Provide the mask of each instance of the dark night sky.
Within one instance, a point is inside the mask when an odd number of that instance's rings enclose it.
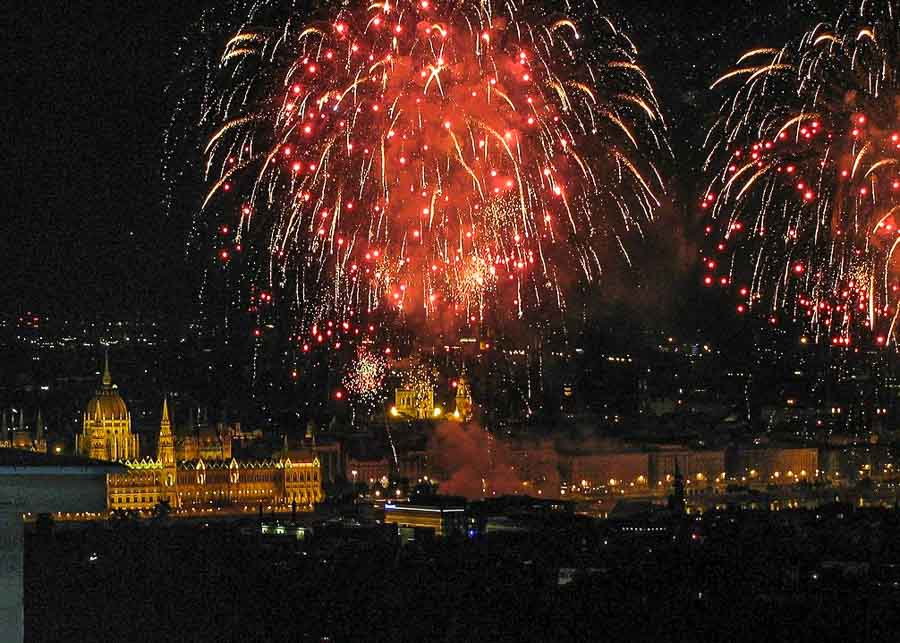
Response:
[[[163,89],[177,74],[179,63],[171,52],[200,14],[201,3],[139,0],[80,3],[16,1],[7,7],[9,31],[6,71],[8,92],[3,122],[6,137],[3,181],[7,194],[0,246],[4,277],[0,289],[4,312],[33,309],[54,313],[119,313],[135,310],[181,309],[193,292],[184,261],[185,217],[165,218],[160,171],[162,136],[171,108]],[[750,1],[599,0],[604,12],[624,19],[654,82],[673,130],[673,145],[678,158],[676,189],[683,203],[694,203],[696,146],[703,139],[705,115],[718,106],[718,99],[705,90],[714,74],[733,62],[735,55],[752,46],[781,43],[841,5],[827,0]],[[673,216],[682,216],[692,208],[682,205]]]

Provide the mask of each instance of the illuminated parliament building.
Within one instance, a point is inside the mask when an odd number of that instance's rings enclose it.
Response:
[[[131,431],[131,419],[125,403],[111,379],[107,361],[100,387],[86,408],[82,434],[76,437],[76,448],[79,453],[98,460],[117,461],[128,467],[125,473],[107,475],[107,508],[111,511],[121,509],[147,511],[165,501],[173,510],[192,511],[223,510],[251,510],[261,506],[286,506],[304,510],[323,499],[319,462],[317,457],[310,462],[293,462],[288,458],[246,461],[232,458],[230,445],[216,449],[198,449],[190,444],[177,448],[169,415],[168,404],[164,399],[155,458],[140,457],[138,436]],[[184,455],[199,457],[185,460]]]

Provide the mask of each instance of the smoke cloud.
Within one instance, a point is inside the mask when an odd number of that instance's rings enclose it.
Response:
[[[462,424],[448,421],[437,426],[430,440],[429,448],[440,484],[441,492],[450,495],[461,495],[471,500],[504,495],[529,495],[537,497],[557,497],[559,493],[559,482],[558,457],[552,443],[542,443],[514,444],[497,438],[476,423]]]

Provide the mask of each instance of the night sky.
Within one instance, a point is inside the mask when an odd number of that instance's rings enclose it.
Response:
[[[188,311],[197,286],[185,261],[185,239],[190,213],[187,202],[167,218],[163,204],[164,189],[160,176],[163,136],[173,105],[164,88],[177,77],[181,61],[172,53],[201,13],[202,3],[136,0],[92,3],[14,2],[7,9],[10,26],[6,70],[8,92],[4,107],[5,161],[2,165],[7,194],[0,248],[4,276],[0,290],[6,313],[32,309],[55,315]],[[699,242],[693,206],[699,183],[695,169],[705,128],[720,99],[706,88],[742,51],[755,46],[777,44],[836,12],[841,3],[813,0],[779,2],[740,0],[730,2],[634,0],[601,3],[604,12],[619,19],[639,47],[672,129],[672,141],[677,159],[672,180],[675,208],[660,225],[674,231],[689,250]],[[672,258],[660,259],[659,274],[691,272]],[[690,276],[672,286],[693,288]]]

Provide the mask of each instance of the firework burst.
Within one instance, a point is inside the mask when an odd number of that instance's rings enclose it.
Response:
[[[387,372],[387,367],[385,359],[379,355],[372,353],[362,346],[357,351],[356,358],[351,365],[343,380],[343,386],[355,399],[360,401],[365,405],[373,408],[383,390],[385,376]]]
[[[700,206],[713,218],[705,230],[716,245],[706,258],[705,284],[735,287],[741,295],[738,312],[761,307],[774,323],[781,312],[808,325],[815,337],[836,345],[849,345],[860,338],[881,346],[897,340],[898,260],[895,251],[900,239],[900,75],[900,26],[897,0],[873,0],[848,7],[834,24],[820,23],[796,42],[779,49],[755,49],[741,56],[737,66],[713,83],[713,87],[731,87],[707,142],[711,149],[705,168],[714,176]]]
[[[488,308],[514,318],[545,301],[564,304],[563,283],[578,276],[594,282],[608,254],[626,255],[627,240],[652,220],[663,187],[652,160],[667,147],[657,101],[630,40],[591,5],[572,18],[537,3],[514,0],[497,5],[487,0],[402,0],[372,3],[351,2],[326,2],[314,9],[288,11],[280,23],[263,26],[258,3],[225,45],[203,101],[202,124],[211,130],[203,150],[208,189],[198,218],[219,231],[219,261],[228,265],[239,251],[247,280],[291,305],[301,326],[386,310],[435,316],[449,313],[480,321]]]

